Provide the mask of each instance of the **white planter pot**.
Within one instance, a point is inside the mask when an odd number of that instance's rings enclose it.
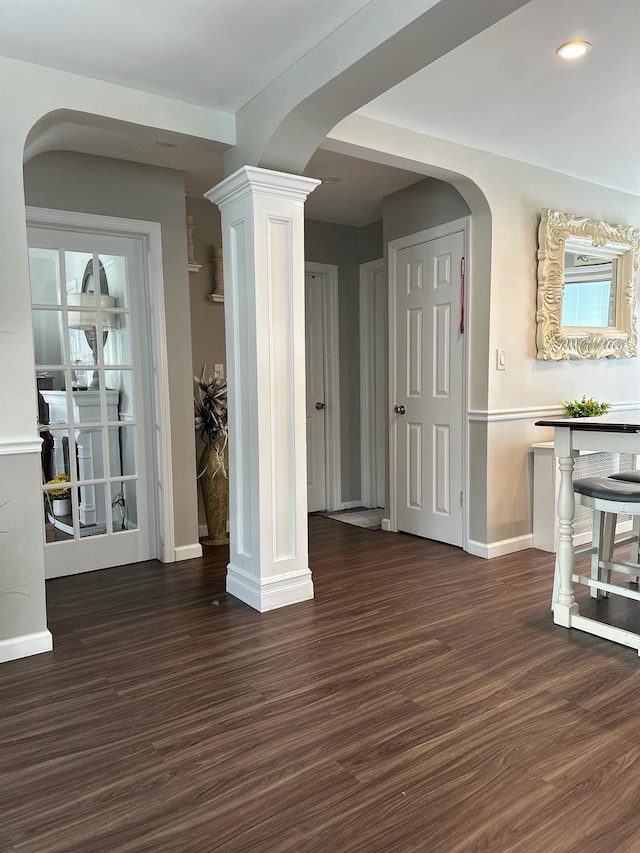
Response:
[[[68,496],[67,498],[54,498],[52,502],[53,508],[53,512],[56,517],[62,517],[71,515],[71,500]]]

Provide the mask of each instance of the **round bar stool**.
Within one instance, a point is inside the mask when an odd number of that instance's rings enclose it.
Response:
[[[633,516],[633,532],[631,537],[620,542],[615,545],[633,543],[632,555],[633,561],[640,565],[640,516]],[[640,470],[630,470],[619,472],[610,476],[609,478],[626,482],[640,484]],[[638,576],[634,579],[638,582]]]
[[[613,561],[613,552],[616,545],[614,538],[618,514],[632,514],[636,526],[640,517],[640,478],[633,481],[623,480],[617,475],[607,478],[593,477],[574,481],[573,486],[576,503],[592,509],[594,514],[592,544],[591,548],[576,550],[577,555],[591,553],[591,578],[573,577],[579,582],[590,585],[592,597],[606,596],[610,592],[640,599],[640,593],[630,591],[625,587],[611,585],[611,570],[630,576],[630,580],[637,581],[638,571],[638,562]]]

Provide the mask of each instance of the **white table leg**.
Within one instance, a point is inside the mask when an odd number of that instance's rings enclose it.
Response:
[[[558,501],[558,544],[556,558],[556,582],[557,592],[553,607],[554,613],[554,622],[565,627],[571,627],[571,616],[578,613],[578,607],[575,601],[572,584],[575,562],[575,555],[573,539],[573,529],[575,510],[575,501],[573,489],[573,478],[574,460],[573,456],[561,456],[558,461],[560,473],[560,481]]]

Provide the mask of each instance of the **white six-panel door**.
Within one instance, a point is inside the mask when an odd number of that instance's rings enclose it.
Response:
[[[326,510],[326,403],[325,399],[323,303],[322,293],[323,281],[321,276],[308,272],[305,276],[306,378],[307,446],[307,466],[308,512]]]
[[[464,348],[460,325],[461,291],[461,261],[464,254],[464,231],[398,249],[395,256],[396,329],[396,372],[394,409],[391,418],[396,431],[396,529],[459,546],[463,545],[463,428]]]

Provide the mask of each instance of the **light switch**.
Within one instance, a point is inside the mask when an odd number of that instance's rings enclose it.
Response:
[[[500,348],[496,350],[496,370],[506,370],[506,349],[500,349]]]
[[[220,379],[224,379],[224,364],[215,364],[214,367],[214,374],[216,377]]]

